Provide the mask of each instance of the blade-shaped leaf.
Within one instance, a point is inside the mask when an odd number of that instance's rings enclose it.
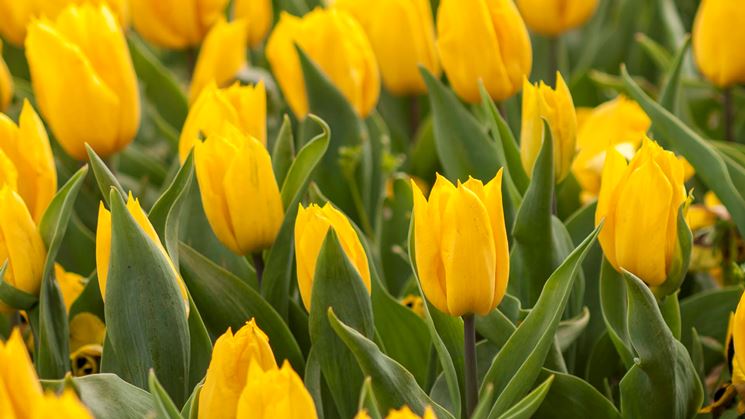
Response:
[[[536,417],[547,419],[562,419],[568,417],[580,418],[613,419],[621,419],[621,415],[610,400],[606,398],[587,382],[573,375],[559,373],[544,369],[541,374],[541,379],[553,375],[554,380],[548,393],[536,413]]]
[[[498,418],[502,419],[530,419],[543,402],[552,385],[555,376],[549,376],[544,382],[529,393],[520,401],[514,405],[507,411]]]
[[[123,196],[127,196],[126,192],[117,179],[105,163],[87,143],[86,148],[89,157],[89,161],[92,168],[98,186],[102,196],[107,205],[112,205],[109,201],[109,195],[111,188],[115,188]]]
[[[148,387],[154,403],[156,416],[159,419],[182,419],[179,411],[158,380],[153,370],[150,370],[149,374]]]
[[[125,419],[146,417],[155,411],[155,406],[149,393],[124,381],[115,374],[103,373],[72,378],[81,400],[97,419]],[[64,386],[64,380],[54,380],[52,381],[43,381],[42,384],[49,389],[61,390]]]
[[[282,186],[295,156],[295,147],[292,129],[292,124],[289,116],[285,114],[274,144],[271,156],[273,170],[278,184]]]

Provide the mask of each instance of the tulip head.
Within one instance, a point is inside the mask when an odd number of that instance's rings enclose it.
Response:
[[[191,106],[180,135],[179,144],[179,155],[181,162],[185,161],[195,142],[222,132],[226,124],[230,124],[237,128],[244,134],[255,138],[266,146],[266,94],[264,82],[260,82],[254,86],[242,86],[237,82],[227,88],[221,89],[213,82],[208,84],[202,91],[195,102]]]
[[[181,49],[198,45],[206,35],[211,27],[223,16],[223,12],[230,0],[129,0],[134,28],[146,40],[162,48]]]
[[[264,145],[253,137],[242,134],[237,128],[230,125],[222,132],[211,136],[195,145],[195,169],[205,213],[214,233],[222,243],[235,253],[245,255],[257,252],[269,247],[273,244],[284,218],[284,211],[280,193],[273,171],[271,159]]]
[[[682,257],[679,247],[679,222],[685,223],[684,219],[679,219],[679,212],[686,199],[683,164],[673,153],[665,150],[647,138],[638,152],[628,164],[624,156],[612,149],[607,153],[595,218],[596,225],[606,220],[598,238],[606,258],[615,269],[629,271],[654,288],[659,287],[665,283]]]
[[[303,119],[308,112],[308,101],[303,73],[296,46],[300,47],[338,89],[362,118],[370,114],[377,103],[380,89],[380,77],[375,56],[362,27],[352,16],[342,10],[317,8],[301,18],[283,12],[267,43],[266,55],[286,100],[295,115]]]
[[[138,129],[140,120],[140,102],[137,82],[124,34],[118,23],[108,7],[86,4],[82,6],[67,6],[53,22],[44,18],[31,22],[25,45],[31,75],[33,89],[42,113],[59,143],[68,154],[79,160],[88,159],[84,144],[89,144],[99,156],[106,157],[126,147],[133,139]]]
[[[42,388],[37,378],[35,370],[28,353],[27,347],[19,330],[14,328],[9,339],[4,343],[0,340],[0,365],[4,366],[0,370],[0,416],[7,418],[29,418],[33,415],[36,405],[42,401]]]
[[[0,260],[8,262],[3,279],[7,283],[20,290],[33,295],[38,294],[46,255],[46,250],[40,234],[26,206],[21,197],[7,186],[3,186],[0,190]]]
[[[251,319],[234,335],[230,328],[215,342],[210,363],[199,398],[199,418],[218,417],[235,417],[239,398],[246,383],[247,374],[250,364],[255,361],[256,366],[264,371],[277,369],[276,362],[267,337],[264,333],[256,324],[255,320]]]
[[[2,40],[0,40],[0,112],[4,112],[9,106],[13,97],[14,87],[12,77],[6,64],[2,56]]]
[[[530,29],[544,36],[555,37],[560,35],[565,32],[580,26],[593,16],[598,4],[598,0],[517,0],[517,5],[523,18]]]
[[[236,0],[234,7],[234,15],[235,19],[244,19],[249,22],[248,29],[248,46],[252,48],[259,46],[267,34],[272,24],[273,17],[272,0]]]
[[[700,5],[695,18],[692,35],[694,56],[700,70],[706,78],[718,87],[726,87],[745,82],[745,57],[740,53],[742,45],[745,40],[745,11],[741,2],[737,0],[703,0]]]
[[[255,361],[251,362],[247,374],[247,378],[238,403],[237,412],[237,417],[248,417],[260,419],[281,418],[308,419],[316,419],[317,415],[313,399],[300,378],[292,368],[289,362],[285,360],[281,368],[277,368],[265,370]]]
[[[544,83],[533,85],[524,79],[523,86],[522,109],[522,126],[520,138],[520,151],[522,163],[528,174],[532,174],[533,168],[543,142],[544,134],[544,118],[549,125],[553,142],[555,179],[557,184],[564,179],[569,172],[574,157],[577,132],[577,122],[575,110],[571,94],[561,75],[557,71],[557,85],[555,90]]]
[[[464,100],[471,103],[480,102],[480,96],[478,84],[480,79],[493,100],[502,101],[514,95],[521,87],[522,80],[530,74],[532,63],[532,49],[529,36],[523,20],[512,0],[441,0],[437,16],[437,44],[442,66],[455,92]]]
[[[312,289],[317,260],[324,240],[330,227],[335,231],[345,254],[360,276],[369,293],[370,291],[370,273],[366,253],[356,232],[345,215],[327,202],[323,207],[313,204],[306,208],[300,204],[297,215],[294,232],[296,256],[298,284],[301,296],[306,309],[310,312]]]
[[[74,390],[70,389],[65,389],[60,396],[50,392],[44,395],[34,410],[34,418],[49,418],[53,417],[59,419],[93,419],[93,416],[83,403],[79,400]]]
[[[502,202],[502,170],[484,186],[481,181],[472,178],[455,186],[439,174],[427,201],[416,184],[412,182],[414,198],[414,236],[417,273],[425,296],[439,310],[452,316],[471,314],[485,315],[497,306],[505,295],[509,274],[509,254]]]

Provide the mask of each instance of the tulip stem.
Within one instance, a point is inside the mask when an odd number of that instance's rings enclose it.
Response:
[[[253,263],[259,288],[261,289],[262,282],[264,269],[265,265],[261,252],[256,252],[252,254]]]
[[[726,87],[723,92],[723,104],[722,102],[723,110],[724,130],[725,140],[730,141],[735,141],[735,135],[734,130],[735,114],[733,92],[733,87]]]
[[[556,74],[559,68],[559,36],[555,37],[549,38],[549,51],[548,55],[549,63],[549,73],[548,78],[550,85],[556,86]]]
[[[466,408],[467,417],[471,417],[474,411],[478,401],[477,373],[476,368],[476,342],[475,319],[473,313],[462,317],[464,324],[464,341],[465,363],[465,376]]]

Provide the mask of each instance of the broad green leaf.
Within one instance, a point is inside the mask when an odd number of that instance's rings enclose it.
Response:
[[[589,322],[590,314],[589,310],[585,307],[579,316],[569,319],[561,321],[557,330],[556,335],[559,345],[559,349],[563,352],[567,350],[571,344],[575,342],[578,337],[584,332]]]
[[[683,299],[680,303],[682,331],[681,341],[688,346],[692,338],[691,331],[694,327],[700,335],[713,338],[720,342],[725,342],[727,326],[729,319],[729,313],[735,311],[743,291],[742,286],[730,286],[725,288],[703,291]]]
[[[6,259],[0,268],[0,301],[10,307],[19,310],[28,310],[38,303],[38,298],[35,296],[26,292],[16,288],[12,285],[4,281],[3,278],[8,265],[8,259]]]
[[[155,408],[151,395],[147,392],[124,381],[115,374],[102,373],[80,377],[76,377],[72,379],[82,401],[97,419],[125,419],[146,417],[154,412]],[[45,387],[49,389],[61,390],[64,385],[64,380],[42,381]]]
[[[295,155],[295,147],[292,129],[292,124],[289,116],[285,114],[274,144],[271,156],[273,170],[278,184],[282,185],[287,174],[290,168]]]
[[[92,169],[102,197],[105,203],[110,206],[109,197],[110,191],[113,187],[123,196],[127,196],[127,193],[103,160],[102,160],[88,144],[86,144],[86,148],[89,158],[89,162]]]
[[[580,418],[611,419],[621,419],[621,415],[611,401],[606,398],[587,382],[573,375],[559,373],[544,369],[541,374],[539,380],[552,375],[554,379],[550,389],[546,395],[543,402],[536,412],[535,417],[547,419],[562,419],[567,417]]]
[[[677,108],[678,100],[680,93],[680,82],[683,64],[687,54],[690,43],[690,37],[686,37],[685,41],[676,54],[670,66],[665,77],[665,83],[661,91],[659,101],[660,105],[675,115],[679,113]],[[657,141],[661,141],[665,144],[666,139],[661,137]],[[669,0],[663,0],[667,2]]]
[[[555,376],[549,376],[544,382],[529,393],[521,400],[503,414],[498,417],[501,419],[530,419],[543,402],[552,385]]]
[[[324,408],[323,399],[323,388],[324,382],[319,362],[312,347],[307,358],[304,374],[304,383],[314,401],[315,406],[320,419],[323,419]]]
[[[396,174],[391,179],[391,194],[385,198],[378,249],[381,262],[381,275],[384,280],[387,291],[394,296],[399,297],[412,275],[412,270],[406,254],[408,228],[410,221],[413,205],[413,197],[409,177],[402,174]]]
[[[158,380],[153,370],[150,370],[149,374],[148,385],[149,391],[152,397],[155,408],[156,417],[159,419],[182,419],[179,411]]]
[[[211,359],[212,351],[212,343],[210,337],[200,313],[189,292],[189,313],[188,322],[190,341],[190,354],[189,373],[187,389],[190,389],[197,385],[205,376]]]
[[[364,380],[361,392],[358,406],[358,410],[365,410],[371,419],[383,419],[383,417],[380,413],[378,403],[375,397],[372,387],[372,382],[369,376]]]
[[[601,308],[603,317],[609,337],[627,368],[632,366],[634,355],[628,331],[628,327],[626,297],[626,289],[621,275],[612,267],[608,261],[604,259],[602,264],[599,287]]]
[[[94,273],[86,279],[86,283],[82,291],[75,300],[70,307],[68,318],[70,319],[74,318],[78,313],[87,312],[94,314],[103,320],[105,316],[104,313],[104,306],[99,287],[97,275]]]

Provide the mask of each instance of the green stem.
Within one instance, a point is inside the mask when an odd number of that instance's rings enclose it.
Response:
[[[476,348],[475,341],[476,335],[474,314],[469,314],[462,317],[464,324],[464,341],[465,363],[465,381],[466,403],[466,417],[470,419],[478,402],[477,372],[476,369]]]
[[[723,92],[723,104],[722,102],[723,110],[724,130],[725,140],[730,141],[735,141],[734,125],[735,121],[734,103],[733,92],[733,87],[726,87]]]
[[[261,251],[251,254],[255,271],[258,285],[259,289],[261,289],[262,282],[264,269],[265,265]]]

